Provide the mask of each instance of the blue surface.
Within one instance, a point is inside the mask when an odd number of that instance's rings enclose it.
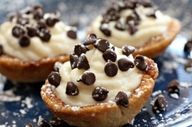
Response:
[[[11,81],[4,81],[0,76],[0,97],[4,95],[5,91],[13,91],[16,97],[21,97],[21,101],[8,102],[8,100],[0,101],[0,127],[4,127],[2,125],[10,126],[15,125],[19,127],[22,127],[31,122],[33,125],[37,125],[37,122],[41,117],[47,120],[51,119],[53,116],[47,109],[43,103],[39,93],[40,92],[40,88],[43,83],[32,84],[28,85],[22,84],[16,85],[12,85]],[[66,11],[69,13],[62,13],[62,18],[70,24],[71,23],[80,22],[81,24],[78,28],[83,28],[87,24],[99,13],[103,10],[101,9],[97,10],[96,9],[101,6],[104,6],[105,2],[103,0],[89,1],[90,0],[76,1],[74,5],[74,0],[65,0],[61,1],[57,0],[56,1],[46,0],[47,1],[39,0],[32,0],[26,1],[22,0],[14,1],[13,0],[11,5],[9,0],[0,1],[1,5],[5,5],[0,8],[0,19],[1,23],[5,18],[5,16],[8,12],[24,7],[22,6],[31,5],[38,2],[45,6],[47,10],[51,11],[57,9],[58,7],[61,12]],[[181,96],[179,100],[174,99],[169,97],[165,91],[164,94],[168,101],[168,107],[167,111],[163,115],[163,117],[156,115],[152,113],[151,108],[150,102],[146,104],[145,108],[142,112],[137,115],[133,124],[138,126],[147,127],[154,127],[159,125],[166,126],[171,126],[168,118],[172,118],[173,122],[172,127],[180,126],[184,127],[187,126],[192,125],[192,120],[188,120],[192,117],[192,92],[192,88],[187,88],[181,87]],[[166,87],[169,81],[173,79],[178,79],[179,81],[188,83],[192,84],[192,73],[188,73],[184,71],[184,66],[182,62],[187,56],[183,52],[183,46],[186,41],[186,37],[179,35],[177,38],[167,50],[165,54],[155,59],[158,64],[160,74],[156,83],[154,91],[160,90],[166,90]],[[27,104],[23,103],[28,97],[32,101],[33,107],[29,108]],[[89,8],[95,9],[97,11],[89,11],[88,7],[83,4],[84,3],[91,5]],[[164,4],[166,7],[175,1],[177,3],[182,0],[171,0],[170,4]],[[177,117],[176,112],[180,114],[185,114],[184,117]],[[61,7],[63,3],[67,3],[67,9]],[[155,0],[159,5],[163,3]],[[179,18],[183,19],[184,17],[180,15]],[[80,32],[80,36],[85,34]],[[125,127],[131,126],[129,125],[125,125]],[[90,19],[85,17],[90,16]],[[181,6],[185,6],[182,3]],[[164,9],[166,8],[162,7],[163,11]],[[189,23],[188,26],[192,26]],[[6,7],[9,6],[9,8]]]

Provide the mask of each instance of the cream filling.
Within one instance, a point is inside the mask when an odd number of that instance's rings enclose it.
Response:
[[[55,26],[49,28],[51,35],[51,40],[50,38],[49,42],[44,42],[38,37],[34,37],[30,38],[30,42],[31,42],[29,46],[24,48],[20,46],[18,42],[19,40],[12,35],[12,29],[16,24],[16,23],[6,21],[8,22],[3,23],[0,28],[0,32],[4,38],[2,42],[2,39],[0,40],[0,44],[2,44],[4,49],[4,52],[9,55],[15,57],[20,58],[20,59],[25,61],[32,60],[39,60],[43,58],[50,57],[54,57],[58,55],[64,54],[68,54],[72,53],[74,45],[80,42],[79,41],[78,39],[75,39],[75,40],[68,37],[66,32],[72,28],[66,25],[62,22],[61,21],[55,24]],[[33,20],[30,22],[34,22]],[[46,14],[45,17],[47,16]]]
[[[150,8],[145,8],[141,6],[136,9],[136,10],[140,16],[141,20],[141,21],[138,27],[138,31],[133,35],[130,35],[128,31],[121,31],[116,29],[115,26],[115,22],[113,21],[109,23],[109,28],[111,31],[111,35],[110,37],[106,37],[100,30],[99,28],[101,23],[102,17],[103,16],[100,16],[93,22],[92,27],[92,32],[94,32],[97,36],[102,38],[106,38],[114,45],[118,47],[121,47],[126,44],[129,45],[131,45],[137,47],[144,46],[148,40],[149,41],[153,36],[164,35],[162,36],[166,38],[169,36],[167,35],[168,27],[169,25],[172,20],[171,19],[169,16],[164,15],[159,11],[156,12],[156,19],[151,18],[146,16],[146,14],[148,14],[153,10]],[[121,21],[124,21],[126,17],[132,13],[131,10],[125,10],[121,12]]]
[[[110,102],[114,101],[115,97],[119,91],[124,91],[129,96],[130,96],[132,91],[138,87],[141,81],[142,76],[141,72],[137,69],[135,68],[127,70],[129,71],[123,72],[119,70],[118,71],[117,75],[113,77],[109,77],[105,74],[104,69],[105,63],[106,63],[102,56],[102,54],[99,50],[95,49],[91,49],[93,50],[89,50],[86,54],[86,56],[89,62],[90,67],[89,71],[94,73],[96,77],[96,80],[94,84],[90,86],[88,86],[82,83],[77,81],[82,75],[84,71],[84,70],[75,69],[71,70],[70,62],[67,62],[62,65],[59,72],[62,78],[60,85],[56,88],[56,92],[57,94],[66,104],[76,106],[82,106],[93,105],[98,103],[100,103],[95,101],[92,97],[92,93],[93,89],[97,86],[101,86],[109,90],[108,96],[106,100],[102,101],[105,102]],[[72,81],[73,82],[78,86],[79,90],[79,95],[75,96],[69,96],[65,93],[66,91],[66,85],[68,81]],[[133,57],[131,55],[128,57],[122,54],[120,49],[116,48],[115,51],[117,55],[117,60],[121,58],[125,58],[130,60],[133,61]]]

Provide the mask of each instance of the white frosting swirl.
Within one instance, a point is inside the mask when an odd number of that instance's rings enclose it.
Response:
[[[146,43],[148,41],[153,37],[160,35],[163,35],[163,37],[167,38],[167,34],[168,28],[169,25],[172,20],[169,16],[165,15],[163,15],[160,11],[156,11],[155,16],[156,14],[156,19],[154,18],[148,17],[147,14],[151,14],[153,10],[153,8],[146,8],[142,6],[138,6],[135,10],[138,14],[140,16],[141,20],[138,26],[138,30],[134,35],[130,35],[128,31],[121,31],[116,29],[115,26],[115,21],[113,21],[109,22],[109,29],[111,32],[111,36],[109,37],[107,37],[99,30],[101,23],[103,17],[101,16],[98,17],[93,23],[91,28],[91,32],[94,32],[97,36],[102,38],[106,38],[113,44],[118,47],[121,47],[126,44],[131,45],[137,47],[144,46]],[[131,15],[133,10],[127,9],[120,12],[120,18],[121,21],[125,21],[127,16]]]
[[[57,94],[66,104],[71,105],[81,106],[92,105],[98,103],[92,97],[92,92],[96,86],[100,86],[105,88],[109,90],[108,97],[102,102],[110,102],[114,101],[115,97],[119,91],[123,91],[129,96],[133,90],[137,88],[141,81],[142,75],[142,74],[136,67],[132,68],[125,72],[118,70],[118,74],[113,77],[109,77],[105,74],[104,69],[106,62],[103,57],[102,55],[103,53],[97,49],[95,48],[94,48],[86,52],[86,56],[89,62],[90,67],[91,68],[85,71],[89,71],[95,73],[96,80],[94,84],[88,86],[84,84],[81,82],[77,82],[81,77],[85,70],[76,68],[72,70],[70,64],[70,62],[67,62],[61,65],[60,68],[59,72],[61,76],[61,82],[59,86],[56,89]],[[75,96],[69,96],[65,93],[66,91],[66,83],[70,81],[74,82],[78,87],[79,89],[79,95]],[[118,48],[115,48],[115,52],[117,55],[117,61],[121,58],[123,58],[128,59],[132,61],[134,60],[131,54],[129,57],[128,57],[122,54],[122,50]]]
[[[14,20],[3,23],[0,28],[0,32],[4,39],[1,39],[0,44],[2,44],[4,49],[4,52],[9,55],[15,57],[20,58],[20,59],[25,61],[32,60],[39,60],[43,58],[50,57],[52,57],[63,54],[70,54],[73,50],[73,46],[78,43],[79,43],[79,40],[77,39],[72,39],[68,37],[66,32],[69,30],[73,29],[75,29],[71,27],[66,25],[61,21],[57,22],[53,27],[48,27],[49,31],[50,31],[51,37],[49,41],[48,42],[44,42],[38,37],[37,36],[33,37],[30,38],[30,45],[27,47],[21,47],[18,42],[20,40],[12,35],[12,30],[15,25],[16,27],[16,19],[14,19]],[[37,24],[35,20],[32,17],[32,15],[25,15],[29,20],[30,21],[30,25],[35,25]],[[44,15],[44,19],[52,15],[47,13],[47,14]]]

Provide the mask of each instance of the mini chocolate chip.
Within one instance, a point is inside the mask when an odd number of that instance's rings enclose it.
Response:
[[[100,28],[99,28],[102,33],[106,36],[108,37],[111,36],[111,31],[109,29],[107,24],[101,24]]]
[[[40,7],[36,8],[35,7],[33,13],[33,17],[35,20],[39,20],[43,18],[43,9]]]
[[[110,45],[108,41],[104,39],[100,39],[100,41],[99,39],[96,45],[97,49],[101,51],[101,52],[105,52],[106,50],[110,48]]]
[[[118,68],[116,64],[110,61],[105,65],[105,66],[104,70],[107,76],[112,77],[113,77],[117,74],[118,70]]]
[[[30,45],[30,41],[29,37],[25,36],[22,36],[19,41],[19,45],[22,47],[28,47]]]
[[[96,42],[97,38],[98,37],[94,34],[89,34],[87,38],[87,40],[82,44],[87,45],[94,44]]]
[[[60,74],[57,72],[51,72],[48,76],[48,80],[50,84],[55,86],[56,87],[60,84],[61,78]]]
[[[155,100],[153,105],[152,108],[153,112],[156,113],[160,113],[165,111],[167,107],[167,102],[164,96],[163,95],[159,95]]]
[[[73,30],[69,30],[68,32],[67,30],[67,36],[72,39],[77,39],[77,32]]]
[[[122,47],[122,53],[127,56],[128,56],[133,53],[134,53],[135,49],[133,46],[130,46],[126,45]]]
[[[43,42],[48,42],[51,38],[51,34],[50,34],[49,30],[45,29],[41,29],[38,34],[38,35]]]
[[[79,90],[77,86],[78,85],[76,85],[72,82],[67,82],[66,90],[66,94],[70,96],[77,96],[79,94]]]
[[[154,12],[150,14],[147,14],[147,16],[155,19],[157,18],[155,12]]]
[[[140,0],[139,3],[140,4],[147,8],[150,7],[152,7],[152,5],[150,1],[146,0]]]
[[[128,30],[130,35],[134,35],[137,31],[138,30],[134,24],[130,23],[128,23]]]
[[[189,53],[192,51],[192,40],[188,40],[184,47],[184,52]]]
[[[91,72],[85,72],[82,76],[80,80],[81,81],[85,84],[87,85],[91,85],[94,84],[94,83],[96,79],[95,74]]]
[[[0,44],[0,56],[4,53],[3,49],[3,45]]]
[[[177,80],[174,80],[170,81],[167,87],[168,93],[171,97],[171,94],[177,94],[179,97],[180,95],[179,82]]]
[[[136,57],[134,61],[135,65],[138,69],[142,71],[146,71],[147,65],[147,64],[145,60],[144,56],[136,56]]]
[[[127,94],[121,91],[119,92],[118,93],[115,98],[115,100],[116,104],[122,106],[126,108],[128,108],[128,103],[129,103]]]
[[[89,63],[85,55],[81,55],[79,58],[79,60],[77,64],[77,68],[80,69],[85,69],[86,70],[90,68]]]
[[[191,73],[192,71],[192,58],[190,61],[190,59],[184,64],[184,68],[186,72]]]
[[[27,32],[28,36],[33,37],[37,35],[37,33],[36,29],[31,27],[27,27]]]
[[[97,87],[93,90],[92,95],[93,99],[96,101],[103,101],[107,98],[108,94],[109,91],[105,88],[103,87]]]
[[[76,44],[78,45],[75,45],[74,52],[75,55],[80,56],[81,56],[82,53],[86,53],[87,50],[85,46],[80,44]]]
[[[48,121],[44,120],[43,119],[40,123],[39,127],[52,127]]]
[[[78,56],[76,55],[70,55],[70,59],[71,69],[73,69],[77,67],[78,60]]]
[[[107,63],[108,60],[112,60],[110,61],[115,62],[117,58],[117,56],[115,52],[110,49],[108,49],[103,53],[103,57]]]
[[[135,17],[131,15],[129,15],[128,17],[127,15],[126,22],[127,23],[131,22],[129,21],[134,21],[135,19]]]
[[[121,31],[125,31],[125,25],[123,24],[119,21],[117,23],[116,21],[115,27],[116,29]]]
[[[18,26],[14,26],[12,30],[12,35],[17,38],[21,37],[24,33],[25,35],[25,32],[22,28]]]
[[[118,60],[118,66],[121,71],[126,71],[130,68],[133,68],[134,67],[134,63],[133,62],[128,60],[129,59],[123,58],[122,58]]]
[[[52,27],[60,20],[56,18],[50,18],[50,17],[46,19],[46,22],[47,26]]]
[[[40,21],[37,23],[37,29],[40,30],[48,28],[46,27],[48,26],[44,23],[46,22]]]

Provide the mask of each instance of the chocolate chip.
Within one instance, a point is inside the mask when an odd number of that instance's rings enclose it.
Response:
[[[78,85],[76,85],[72,82],[67,82],[66,90],[66,94],[70,96],[77,96],[79,94],[79,90],[77,86]]]
[[[35,20],[39,20],[43,18],[43,11],[42,7],[39,6],[39,7],[36,6],[35,8],[34,6],[33,17]]]
[[[68,32],[67,30],[67,36],[72,39],[77,39],[77,32],[73,30],[69,30]]]
[[[103,53],[103,57],[107,63],[108,60],[112,60],[110,61],[115,62],[117,58],[117,56],[115,52],[110,49],[108,49]]]
[[[172,97],[171,95],[173,94],[177,94],[179,98],[180,94],[179,83],[177,80],[171,80],[173,81],[169,82],[168,87],[167,85],[168,94]]]
[[[104,70],[107,76],[112,77],[113,77],[117,74],[118,70],[118,68],[116,64],[110,61],[105,65],[105,66]]]
[[[96,45],[97,49],[101,51],[101,52],[105,52],[108,48],[109,49],[110,44],[109,43],[108,41],[104,39],[100,39],[100,41],[99,39]]]
[[[80,69],[85,69],[86,70],[90,68],[89,63],[85,55],[81,55],[79,58],[79,60],[77,64],[77,68]]]
[[[77,67],[78,60],[78,56],[76,55],[70,55],[70,59],[71,69],[73,69]]]
[[[81,81],[85,84],[87,85],[91,85],[94,84],[94,83],[96,79],[95,74],[91,72],[85,72],[82,76],[80,80]]]
[[[111,31],[109,29],[107,24],[101,24],[100,28],[99,28],[102,33],[106,36],[108,37],[111,36]]]
[[[140,4],[147,8],[150,7],[152,7],[152,5],[150,1],[148,0],[140,0],[139,3]]]
[[[128,17],[127,15],[126,22],[127,23],[131,22],[129,21],[134,21],[135,19],[135,17],[131,15],[129,15]]]
[[[155,12],[154,12],[150,14],[147,14],[147,16],[155,19],[157,18]]]
[[[107,98],[108,94],[109,91],[105,88],[103,87],[97,87],[93,90],[92,95],[93,99],[96,101],[103,101]]]
[[[123,58],[122,58],[118,60],[118,66],[121,71],[128,71],[130,67],[131,68],[134,68],[134,63],[133,62],[128,60],[129,59]]]
[[[188,40],[184,47],[184,52],[189,53],[192,51],[192,40]]]
[[[0,44],[0,56],[4,53],[3,49],[3,45]]]
[[[128,108],[128,102],[129,104],[128,99],[128,98],[127,94],[121,91],[119,92],[118,93],[115,98],[115,100],[116,104],[122,106],[126,108]]]
[[[133,53],[134,53],[135,49],[133,46],[130,46],[126,45],[122,47],[122,53],[127,56],[128,56]]]
[[[125,25],[119,21],[117,23],[116,21],[115,27],[116,29],[121,31],[125,31]]]
[[[25,32],[22,28],[18,26],[14,26],[12,30],[12,35],[17,38],[21,37],[24,33],[25,35]]]
[[[39,127],[52,127],[48,121],[44,120],[43,119],[40,123]]]
[[[87,50],[85,46],[80,44],[76,45],[75,44],[74,53],[75,55],[79,56],[83,53],[86,53]]]
[[[27,27],[27,32],[28,36],[33,37],[37,35],[37,33],[36,29],[35,29],[31,27]]]
[[[46,22],[40,21],[38,22],[37,23],[37,29],[40,30],[47,29],[47,25],[44,23]]]
[[[19,45],[22,47],[28,47],[30,45],[30,41],[29,37],[25,36],[22,36],[19,41]]]
[[[138,28],[137,30],[136,26],[133,25],[135,24],[129,23],[128,24],[128,30],[130,35],[133,35],[137,32]]]
[[[184,68],[186,72],[191,73],[192,71],[192,58],[190,61],[190,59],[184,64]]]
[[[41,29],[41,31],[39,31],[38,35],[43,42],[47,42],[51,39],[51,35],[49,31],[46,29]]]
[[[48,76],[48,80],[50,84],[55,86],[56,87],[60,84],[61,78],[60,74],[57,72],[51,72]]]
[[[56,18],[50,18],[50,17],[46,19],[46,22],[47,26],[52,27],[60,20]]]
[[[144,71],[146,70],[147,66],[147,64],[145,60],[144,56],[136,56],[135,60],[134,61],[135,65],[139,70]]]
[[[89,34],[87,38],[87,40],[82,44],[87,45],[94,44],[96,42],[97,38],[98,37],[94,34]]]
[[[106,13],[106,14],[103,15],[104,20],[106,17],[110,20],[108,21],[117,21],[120,17],[119,13],[118,12],[118,8],[116,7],[112,7],[108,9]]]
[[[160,113],[165,111],[167,107],[167,102],[164,96],[163,95],[159,95],[155,100],[153,105],[152,108],[153,112],[156,113]]]

